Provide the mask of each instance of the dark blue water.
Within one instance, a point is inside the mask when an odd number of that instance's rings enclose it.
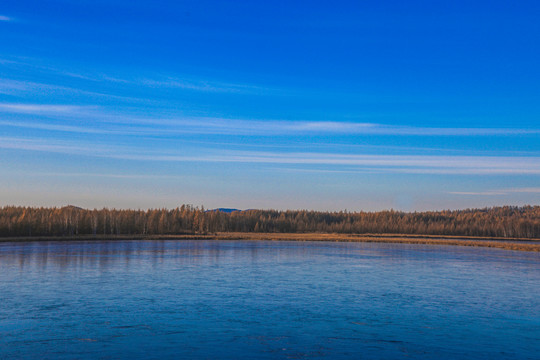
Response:
[[[143,359],[458,359],[540,359],[540,254],[492,249],[420,245],[312,242],[184,241],[110,241],[103,242],[0,243],[0,358],[5,359],[114,359],[118,358]]]

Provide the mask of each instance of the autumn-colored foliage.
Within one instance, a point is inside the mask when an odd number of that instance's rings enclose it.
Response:
[[[540,238],[540,206],[514,207],[510,206],[480,209],[434,211],[410,213],[390,210],[377,212],[337,212],[254,210],[232,212],[210,211],[188,205],[172,209],[126,210],[109,209],[89,210],[71,206],[59,208],[43,208],[7,206],[0,209],[0,237],[26,236],[123,235],[148,235],[201,234],[219,232],[312,233],[373,234],[412,234],[522,238]]]

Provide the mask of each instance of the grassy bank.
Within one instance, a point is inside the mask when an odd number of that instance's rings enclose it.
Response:
[[[360,235],[350,234],[315,233],[254,233],[226,232],[225,233],[205,234],[167,235],[107,235],[91,236],[87,235],[75,236],[35,237],[12,237],[0,238],[0,242],[56,241],[80,241],[103,240],[260,240],[283,241],[325,241],[358,242],[394,243],[432,245],[443,245],[485,247],[521,251],[533,251],[540,252],[540,239],[498,238],[472,237],[432,236],[428,235],[372,234],[364,234]]]

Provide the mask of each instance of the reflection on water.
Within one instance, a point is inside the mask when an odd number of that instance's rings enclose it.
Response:
[[[204,358],[330,359],[385,358],[458,358],[481,359],[505,358],[536,359],[540,349],[540,254],[479,248],[365,243],[212,241],[96,241],[77,242],[0,243],[0,358]]]

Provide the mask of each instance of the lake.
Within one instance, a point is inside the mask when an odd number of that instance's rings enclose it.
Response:
[[[0,243],[0,359],[117,359],[405,359],[538,359],[540,352],[540,254],[483,248],[369,243],[248,241],[105,241]]]

